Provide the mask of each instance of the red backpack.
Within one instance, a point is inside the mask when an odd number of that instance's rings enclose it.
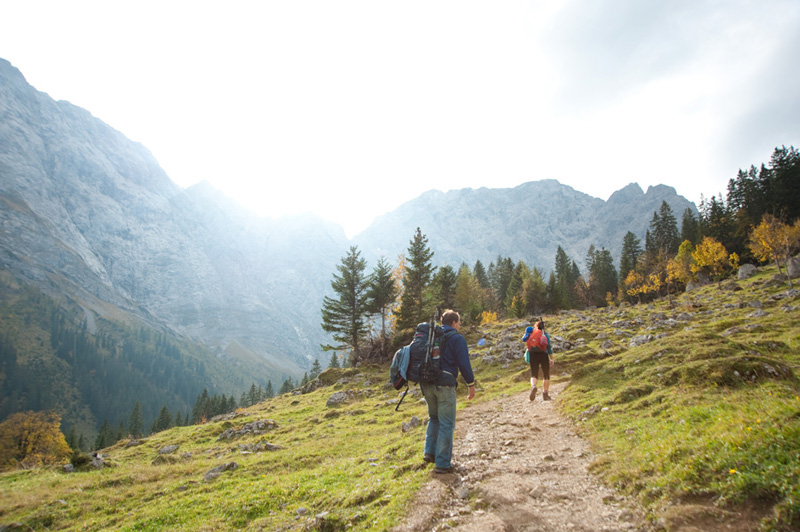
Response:
[[[548,343],[547,338],[543,333],[544,332],[536,327],[529,337],[526,343],[529,353],[537,353],[539,354],[547,352]]]

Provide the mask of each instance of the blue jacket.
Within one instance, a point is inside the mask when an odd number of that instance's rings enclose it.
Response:
[[[475,383],[474,375],[471,366],[466,340],[463,335],[456,333],[447,340],[441,350],[442,366],[442,370],[450,373],[457,378],[460,371],[468,386]],[[442,330],[446,333],[449,331],[455,331],[454,327],[447,325],[443,325]]]

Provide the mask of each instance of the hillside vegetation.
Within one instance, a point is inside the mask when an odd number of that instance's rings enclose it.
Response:
[[[706,286],[672,299],[640,305],[568,312],[546,317],[556,349],[555,377],[571,382],[557,402],[597,451],[593,471],[620,491],[638,496],[649,510],[654,529],[664,513],[688,512],[690,500],[719,505],[752,505],[764,511],[763,529],[787,531],[800,529],[800,384],[796,378],[800,361],[800,297],[785,284],[771,279],[778,270],[768,267],[750,279]],[[388,365],[328,370],[305,387],[200,425],[174,428],[137,442],[125,439],[102,451],[107,467],[96,469],[84,464],[71,474],[58,469],[21,470],[0,474],[0,524],[35,530],[387,530],[402,519],[412,496],[432,475],[421,459],[426,409],[414,389],[396,413],[397,393],[388,386]],[[474,402],[460,401],[460,409],[507,394],[526,393],[528,385],[519,340],[526,321],[508,321],[466,330],[480,391]],[[410,423],[415,415],[423,424]]]
[[[18,282],[7,272],[0,272],[0,422],[15,412],[53,410],[61,416],[63,433],[75,432],[90,441],[94,440],[100,424],[106,421],[114,427],[127,420],[136,402],[140,403],[145,423],[150,426],[163,406],[168,406],[173,412],[189,414],[194,402],[206,387],[213,393],[241,393],[254,383],[263,384],[265,362],[232,356],[223,358],[211,352],[207,347],[182,338],[168,330],[150,326],[110,305],[106,306],[102,315],[87,311],[80,302],[65,296],[57,301],[32,285]]]

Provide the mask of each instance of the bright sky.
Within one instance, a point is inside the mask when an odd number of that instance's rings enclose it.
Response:
[[[631,182],[670,185],[693,202],[722,192],[739,169],[767,162],[775,146],[800,146],[800,3],[796,0],[702,0],[422,1],[342,0],[174,1],[0,0],[0,57],[7,59],[39,90],[83,108],[149,149],[174,181],[184,188],[205,179],[245,206],[269,217],[310,211],[342,225],[349,237],[366,228],[374,218],[431,189],[512,187],[527,181],[551,178],[602,199]]]

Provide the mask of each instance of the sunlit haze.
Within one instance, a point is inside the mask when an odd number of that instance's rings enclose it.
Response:
[[[342,225],[349,237],[366,228],[374,218],[431,189],[512,187],[528,181],[551,178],[602,199],[633,181],[643,187],[666,183],[693,202],[722,192],[739,169],[767,162],[775,146],[800,146],[800,75],[796,54],[800,47],[800,3],[795,0],[663,2],[632,0],[496,2],[446,1],[137,2],[9,0],[0,4],[0,56],[15,65],[33,86],[56,99],[71,101],[149,149],[172,179],[183,188],[205,180],[250,209],[267,216],[312,212]]]

